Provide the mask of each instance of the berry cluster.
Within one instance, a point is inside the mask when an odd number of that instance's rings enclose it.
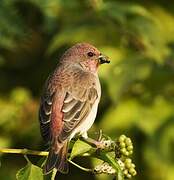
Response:
[[[137,173],[135,169],[135,164],[131,162],[133,161],[129,158],[127,158],[123,161],[125,166],[125,167],[123,171],[123,172],[125,176],[125,177],[130,178],[133,176],[135,176]]]
[[[113,141],[105,138],[101,139],[99,146],[98,146],[101,151],[104,151],[111,152],[115,151],[115,158],[119,165],[122,172],[123,172],[124,176],[124,177],[129,179],[136,175],[137,173],[135,169],[135,165],[129,157],[129,156],[133,154],[133,146],[132,142],[130,138],[125,136],[126,135],[122,135],[115,141]],[[116,172],[116,171],[111,165],[106,162],[103,163],[95,167],[93,172],[96,174],[102,174],[100,173],[109,174],[113,174],[113,176]]]
[[[125,136],[126,135],[121,135],[118,140],[118,145],[122,154],[125,156],[129,156],[129,155],[133,154],[133,145],[131,139]]]
[[[131,177],[136,175],[137,173],[135,169],[135,164],[133,164],[131,159],[127,157],[133,154],[133,145],[131,139],[125,136],[126,135],[121,135],[116,142],[116,148],[115,146],[116,154],[115,152],[117,160],[122,170],[125,177],[130,179]]]

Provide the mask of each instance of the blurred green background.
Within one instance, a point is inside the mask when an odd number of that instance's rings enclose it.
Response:
[[[123,133],[131,137],[134,143],[134,159],[138,175],[133,179],[140,180],[174,180],[174,123],[174,2],[163,0],[154,0],[150,1],[142,0],[123,1],[115,0],[1,0],[0,3],[0,147],[15,148],[27,148],[37,150],[44,150],[47,148],[42,141],[39,130],[38,115],[39,100],[44,82],[48,75],[55,67],[58,62],[61,55],[67,48],[78,42],[86,42],[91,43],[110,57],[111,61],[109,65],[101,66],[99,71],[102,87],[102,97],[96,122],[90,132],[92,134],[101,128],[105,133],[113,138],[117,137]],[[17,170],[23,167],[26,163],[25,159],[19,155],[5,155],[1,156],[0,179],[5,180],[15,180],[15,175]],[[60,179],[75,179],[108,180],[113,178],[106,176],[93,176],[81,171],[76,168],[71,166],[69,175],[60,175]],[[90,160],[77,159],[85,166],[92,165],[94,162]],[[36,163],[39,158],[30,156],[31,162]]]

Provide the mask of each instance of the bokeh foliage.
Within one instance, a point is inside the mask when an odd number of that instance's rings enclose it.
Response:
[[[1,0],[0,9],[0,131],[0,147],[9,147],[37,149],[45,149],[39,133],[39,127],[37,115],[39,100],[43,84],[50,71],[52,71],[57,63],[59,58],[65,49],[77,42],[88,42],[93,44],[110,57],[111,61],[110,65],[102,66],[99,72],[102,85],[102,97],[96,122],[90,133],[97,131],[100,127],[108,135],[115,137],[122,133],[127,134],[133,139],[136,148],[134,153],[138,172],[136,179],[163,180],[173,180],[174,176],[174,160],[173,156],[174,144],[174,41],[174,3],[161,0],[145,1],[91,0]],[[24,166],[25,160],[18,156],[6,156],[1,157],[0,179],[11,180],[15,177],[16,170]],[[70,177],[75,179],[90,178],[85,174],[73,168],[70,176],[61,176],[60,178],[65,179]],[[92,177],[92,179],[109,179],[104,176]],[[91,164],[96,163],[91,160]]]

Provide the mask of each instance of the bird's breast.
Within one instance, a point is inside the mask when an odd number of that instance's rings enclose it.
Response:
[[[90,129],[94,122],[97,114],[99,99],[97,99],[94,104],[89,114],[85,120],[77,127],[71,135],[71,139],[72,138],[77,134],[83,135],[85,133]]]
[[[98,96],[93,105],[89,114],[85,120],[75,129],[71,135],[70,139],[74,137],[76,134],[80,134],[81,135],[85,133],[90,129],[94,122],[97,114],[98,106],[100,100],[101,94],[101,88],[98,76],[96,76],[96,87],[98,94]]]

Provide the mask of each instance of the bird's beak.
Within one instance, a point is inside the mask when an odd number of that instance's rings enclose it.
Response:
[[[98,60],[99,64],[110,63],[110,61],[108,57],[104,55],[100,55],[98,58]]]

